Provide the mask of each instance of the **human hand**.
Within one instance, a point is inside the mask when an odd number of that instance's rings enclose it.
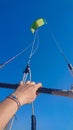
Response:
[[[42,87],[42,84],[40,83],[36,84],[35,82],[31,82],[29,81],[25,83],[21,82],[18,87],[17,90],[12,94],[15,94],[17,97],[21,105],[22,105],[33,102],[35,99],[37,95],[36,91],[41,87]]]

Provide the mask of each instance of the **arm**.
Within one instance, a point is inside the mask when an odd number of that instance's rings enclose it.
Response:
[[[37,89],[41,87],[41,84],[40,83],[36,84],[33,82],[27,82],[26,84],[22,83],[21,82],[17,89],[13,94],[16,95],[16,96],[18,99],[21,105],[21,106],[25,104],[30,103],[35,100],[36,96],[37,96],[36,91],[39,90]],[[18,108],[17,104],[14,100],[7,98],[2,102],[0,104],[0,130],[2,130],[6,125],[15,113],[16,112]]]

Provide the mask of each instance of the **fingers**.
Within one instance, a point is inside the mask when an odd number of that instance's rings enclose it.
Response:
[[[36,84],[35,82],[31,82],[30,81],[26,82],[27,85],[31,85],[35,87],[35,91],[36,90],[41,87],[42,87],[42,84],[40,83]]]
[[[26,82],[27,86],[28,84],[35,85],[35,82],[33,82],[28,81]]]
[[[43,86],[41,85],[43,84],[39,83],[34,86],[36,86],[35,89],[37,90],[41,87]]]
[[[20,85],[21,85],[25,82],[22,81],[20,81]]]
[[[20,85],[27,85],[31,82],[29,81],[28,80],[25,84],[23,81],[20,81]]]
[[[28,81],[25,83],[22,81],[20,81],[20,84],[27,84],[32,83],[30,84],[35,84],[35,82]]]
[[[23,84],[24,87],[29,86],[34,86],[35,87],[35,91],[37,91],[41,86],[42,88],[42,84],[40,83],[36,84],[35,82],[27,81],[25,84],[22,80],[20,83],[21,87]]]

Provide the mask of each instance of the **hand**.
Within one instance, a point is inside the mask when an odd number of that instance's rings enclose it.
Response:
[[[42,87],[42,84],[41,83],[35,84],[35,82],[31,82],[29,81],[24,84],[23,82],[20,83],[17,89],[14,93],[17,97],[20,102],[21,106],[22,105],[33,102],[35,99],[37,95],[36,91],[41,87]]]

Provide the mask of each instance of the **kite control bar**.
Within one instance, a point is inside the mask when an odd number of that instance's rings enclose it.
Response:
[[[43,88],[39,88],[37,91],[37,92],[46,94],[50,94],[59,96],[63,96],[73,98],[73,90],[72,89],[68,90],[57,89],[47,88],[41,87]],[[4,83],[0,83],[0,88],[5,88],[12,89],[16,89],[17,88],[19,84],[14,84]]]
[[[0,88],[5,88],[12,89],[16,89],[18,86],[18,84],[14,84],[4,83],[0,83]]]

